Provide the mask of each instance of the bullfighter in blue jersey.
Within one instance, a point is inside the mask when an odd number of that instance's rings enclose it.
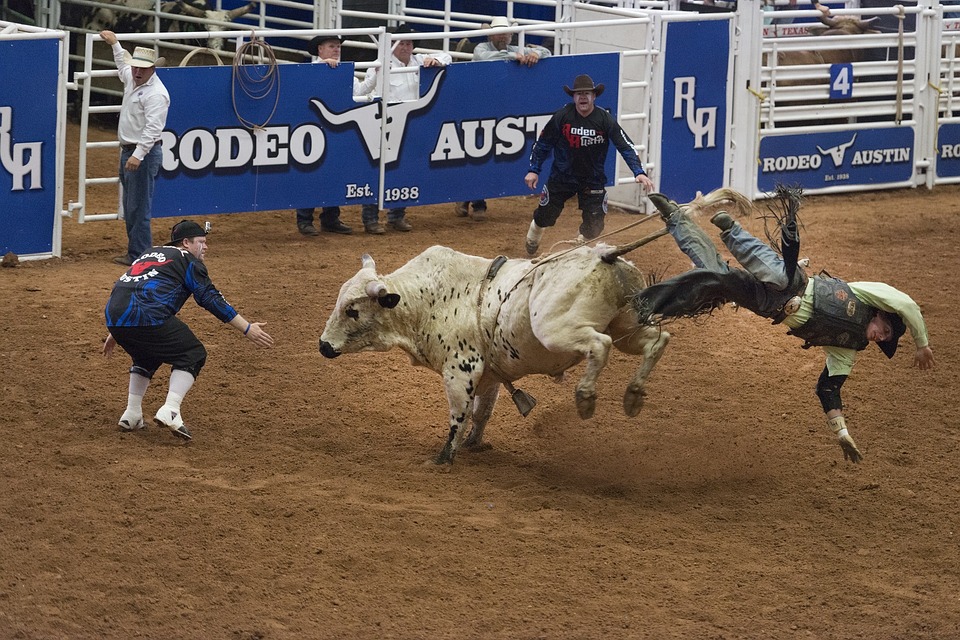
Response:
[[[582,215],[580,234],[583,239],[590,240],[600,235],[603,230],[607,204],[605,162],[611,141],[635,175],[635,180],[649,192],[654,188],[653,183],[645,173],[632,143],[622,128],[607,110],[595,108],[595,101],[604,91],[604,84],[595,85],[589,75],[577,75],[572,88],[564,87],[565,91],[574,101],[557,111],[543,129],[531,152],[529,168],[524,181],[531,190],[536,189],[543,163],[553,153],[553,163],[549,178],[543,187],[539,205],[535,211],[526,238],[526,250],[529,255],[536,255],[545,228],[555,224],[567,200],[577,194]]]
[[[195,222],[184,220],[173,226],[169,245],[152,247],[135,261],[114,285],[105,309],[106,324],[109,332],[103,347],[103,355],[110,356],[118,343],[132,358],[127,407],[119,422],[121,431],[143,430],[142,400],[153,376],[162,363],[170,364],[172,368],[166,400],[153,419],[156,424],[170,429],[174,435],[188,441],[193,437],[184,423],[180,408],[183,399],[204,366],[207,354],[203,345],[186,324],[176,316],[191,294],[197,303],[223,322],[230,324],[258,346],[271,347],[274,339],[261,328],[266,323],[248,322],[227,302],[210,280],[204,260],[207,248],[206,231]]]

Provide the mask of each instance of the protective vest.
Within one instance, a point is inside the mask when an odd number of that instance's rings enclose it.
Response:
[[[849,287],[844,281],[826,275],[818,275],[813,278],[813,312],[809,320],[800,327],[790,330],[788,334],[803,338],[806,342],[801,346],[805,349],[815,346],[831,346],[862,350],[869,344],[866,334],[866,329],[876,310],[857,298]]]

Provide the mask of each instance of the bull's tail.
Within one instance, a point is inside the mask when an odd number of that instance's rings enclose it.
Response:
[[[719,188],[705,195],[698,193],[695,199],[684,206],[689,215],[699,216],[713,213],[721,207],[736,217],[747,217],[753,209],[752,201],[744,195],[730,188]]]

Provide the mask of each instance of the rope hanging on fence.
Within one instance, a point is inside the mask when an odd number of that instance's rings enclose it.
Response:
[[[754,89],[748,85],[747,89],[758,101],[758,109],[762,109],[762,103],[767,97],[765,94]],[[757,139],[759,140],[762,129],[762,122],[760,117],[757,118]],[[755,159],[759,167],[762,163],[759,153],[759,145],[756,150],[757,151]]]
[[[251,130],[264,128],[271,121],[279,102],[279,74],[276,56],[270,46],[252,31],[250,41],[239,46],[233,59],[231,93],[233,107],[238,120],[244,127]],[[268,98],[273,92],[274,102],[271,112],[262,123],[257,124],[245,118],[241,115],[237,106],[237,91],[238,87],[247,98],[257,101]],[[267,59],[266,70],[262,72],[256,67],[265,65],[243,65],[244,56],[262,60]]]
[[[903,78],[904,56],[904,25],[905,13],[903,5],[897,5],[899,12],[897,15],[899,21],[898,38],[898,56],[897,79],[897,92],[895,122],[898,126],[901,123],[903,111]]]

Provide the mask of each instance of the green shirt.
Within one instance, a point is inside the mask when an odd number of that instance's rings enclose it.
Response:
[[[867,305],[881,310],[898,314],[907,326],[918,349],[928,346],[928,334],[919,306],[910,296],[887,284],[876,282],[849,282],[848,285],[856,297]],[[850,375],[856,356],[856,350],[845,348],[827,346],[822,348],[826,355],[826,364],[829,375]],[[813,312],[813,278],[810,278],[802,298],[799,310],[785,319],[784,323],[791,328],[800,327],[809,320]]]

